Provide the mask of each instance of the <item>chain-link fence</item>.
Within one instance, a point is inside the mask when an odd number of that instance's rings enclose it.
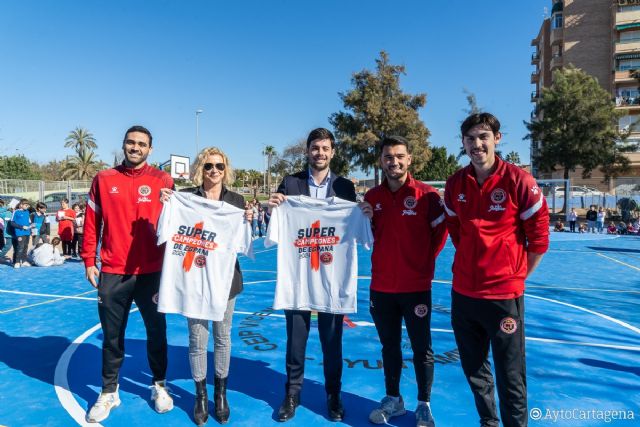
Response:
[[[30,180],[4,179],[0,181],[0,197],[6,202],[12,199],[27,199],[33,202],[40,201],[47,204],[47,209],[51,211],[59,209],[61,200],[68,199],[71,204],[86,202],[92,181],[48,181]]]

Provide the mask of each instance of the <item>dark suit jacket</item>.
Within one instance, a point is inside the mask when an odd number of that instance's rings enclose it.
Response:
[[[309,174],[308,169],[292,175],[286,176],[280,184],[276,192],[286,195],[303,195],[310,196],[309,183],[308,185]],[[356,193],[354,185],[352,182],[331,172],[330,180],[328,184],[327,197],[331,197],[335,196],[348,201],[356,202]]]
[[[243,210],[245,209],[245,201],[243,196],[239,194],[229,190],[225,187],[223,187],[220,200]],[[243,290],[243,278],[238,259],[236,259],[234,274],[230,291],[229,299],[233,298]],[[182,192],[186,192],[198,195],[205,198],[206,196],[202,187],[192,187],[179,190]]]

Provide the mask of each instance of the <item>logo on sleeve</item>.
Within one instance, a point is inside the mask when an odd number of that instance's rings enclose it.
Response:
[[[537,195],[539,192],[539,187],[536,185],[531,188],[531,192],[535,195]]]
[[[500,330],[506,334],[512,334],[516,332],[517,330],[517,322],[511,317],[507,317],[503,319],[502,319],[500,323]]]
[[[382,211],[382,207],[381,203],[376,203],[374,210],[377,211]]]
[[[507,209],[500,205],[507,200],[507,194],[502,188],[497,188],[492,191],[490,198],[494,204],[489,207],[489,212],[496,211],[503,211]]]
[[[333,255],[330,253],[334,251],[334,246],[340,243],[340,237],[336,235],[336,231],[335,227],[322,227],[319,220],[311,223],[311,227],[299,229],[297,234],[297,238],[293,243],[298,250],[299,259],[309,258],[311,265],[312,271],[318,271],[320,266],[320,262],[326,265],[330,264],[333,260]]]
[[[459,196],[458,197],[457,199],[459,203],[466,203],[465,194],[461,193],[457,195]]]

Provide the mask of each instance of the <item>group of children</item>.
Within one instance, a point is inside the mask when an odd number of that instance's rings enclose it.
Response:
[[[258,200],[254,198],[252,201],[245,201],[245,210],[251,209],[253,211],[252,228],[252,237],[255,239],[266,235],[267,221],[266,209],[264,208]]]
[[[84,220],[84,206],[75,203],[70,209],[67,200],[61,201],[61,209],[55,214],[55,220],[58,224],[58,237],[54,237],[50,242],[49,236],[51,232],[51,219],[47,213],[47,205],[41,202],[37,202],[34,209],[28,199],[22,199],[14,207],[6,206],[4,201],[0,199],[0,262],[12,264],[14,268],[19,268],[33,265],[42,266],[61,265],[66,259],[78,257],[82,243]],[[6,257],[7,253],[13,247],[13,258]],[[62,242],[63,254],[58,250],[56,246]],[[31,242],[32,249],[28,250]]]
[[[568,213],[567,218],[570,232],[589,233],[601,233],[623,235],[636,235],[640,234],[640,219],[637,218],[633,221],[624,222],[620,221],[617,226],[612,220],[606,228],[604,223],[609,213],[602,207],[597,207],[592,204],[586,214],[586,222],[578,222],[578,215],[574,208]],[[554,226],[554,232],[562,232],[566,231],[563,221],[557,221]]]

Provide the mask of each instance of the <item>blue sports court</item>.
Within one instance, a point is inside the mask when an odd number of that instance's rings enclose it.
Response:
[[[530,426],[640,426],[640,237],[551,233],[552,244],[541,265],[527,282],[526,314]],[[96,307],[96,291],[85,281],[82,262],[69,262],[62,267],[13,269],[6,265],[0,266],[0,426],[61,426],[84,425],[84,415],[100,391],[101,332]],[[276,249],[263,249],[262,240],[256,240],[256,261],[241,258],[246,290],[238,297],[232,332],[233,344],[228,396],[231,408],[230,426],[278,425],[275,415],[284,395],[285,320],[282,313],[271,311],[276,274]],[[120,379],[121,404],[102,425],[109,426],[131,426],[154,425],[191,426],[194,388],[188,364],[188,336],[186,320],[178,315],[168,315],[169,357],[168,379],[176,408],[163,416],[154,412],[149,400],[150,375],[146,359],[144,326],[138,313],[132,313],[127,331],[126,356]],[[343,425],[370,426],[368,414],[385,394],[379,341],[368,311],[369,252],[360,249],[359,312],[345,320],[343,394],[346,416]],[[452,246],[449,241],[438,259],[433,294],[433,343],[436,359],[432,407],[437,426],[463,427],[478,425],[474,404],[459,362],[449,317]],[[307,350],[306,381],[302,392],[301,405],[288,426],[334,425],[326,417],[320,345],[313,326]],[[408,410],[405,416],[392,419],[392,426],[415,426],[416,393],[408,338],[404,343],[406,363],[401,389]],[[209,368],[209,397],[211,401],[213,366]],[[218,425],[211,417],[207,425]]]

